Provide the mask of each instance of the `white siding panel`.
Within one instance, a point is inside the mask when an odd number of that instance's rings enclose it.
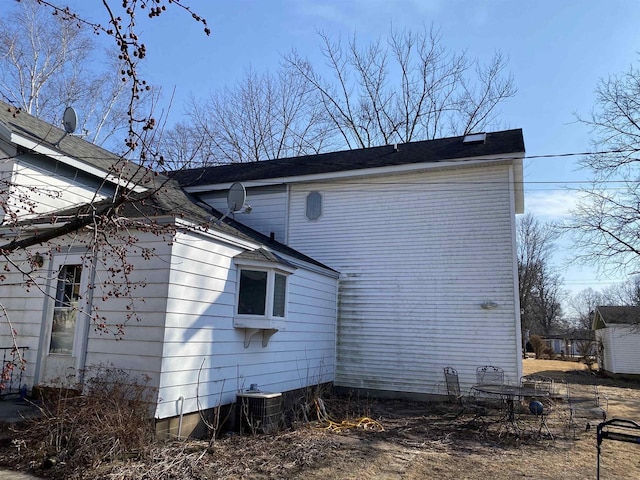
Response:
[[[275,186],[271,187],[256,187],[247,189],[247,202],[252,208],[251,213],[237,213],[233,215],[233,218],[254,229],[268,236],[273,232],[276,240],[284,243],[286,240],[286,230],[287,198],[284,186]],[[204,201],[224,214],[227,209],[227,192],[216,192],[202,195],[199,197]]]
[[[135,248],[130,249],[128,260],[133,266],[129,280],[137,284],[130,300],[113,296],[114,285],[110,283],[113,279],[106,271],[109,265],[98,265],[96,275],[96,285],[93,291],[93,307],[97,309],[110,332],[101,333],[94,323],[89,324],[86,358],[86,367],[90,370],[95,367],[108,365],[126,370],[135,375],[155,375],[157,381],[160,369],[168,276],[167,264],[171,247],[157,236],[137,232],[138,247],[153,248],[158,256],[145,259],[140,256]],[[0,296],[13,326],[17,332],[19,346],[29,346],[24,382],[29,388],[43,379],[35,377],[39,357],[47,354],[48,345],[43,345],[44,352],[39,351],[43,326],[49,319],[44,295],[40,289],[26,286],[23,275],[10,268],[8,272],[3,272],[6,278],[0,284]],[[45,265],[34,272],[34,277],[45,292],[48,281],[51,288],[55,288],[55,277],[57,272],[52,272],[50,261],[45,256]],[[0,346],[9,346],[11,342],[7,323],[0,320]],[[83,244],[80,238],[60,238],[60,245]],[[124,324],[124,334],[113,335],[119,324]],[[127,319],[127,313],[137,313],[137,318]],[[42,252],[42,246],[34,249]],[[114,279],[121,285],[122,279]]]
[[[9,201],[9,207],[14,211],[18,210],[23,218],[86,203],[104,198],[101,194],[95,195],[101,188],[99,181],[95,179],[90,180],[78,172],[60,164],[52,163],[43,163],[37,156],[23,155],[16,160],[13,173],[14,185],[12,189]],[[31,205],[27,206],[23,200],[19,200],[19,196],[28,196]]]
[[[512,383],[519,380],[517,337],[513,247],[511,241],[514,221],[509,186],[509,166],[491,166],[460,169],[380,178],[293,185],[291,189],[289,245],[341,272],[337,354],[336,383],[341,386],[423,393],[444,393],[443,366],[453,366],[459,370],[464,389],[473,384],[476,366],[490,364],[502,366]],[[319,191],[323,196],[322,216],[315,222],[305,218],[305,201],[309,191]],[[494,310],[484,310],[479,306],[488,299],[500,305]]]
[[[160,402],[156,414],[159,419],[176,415],[176,402],[179,397],[184,397],[184,413],[193,412],[200,408],[209,408],[234,401],[236,392],[256,382],[264,391],[286,391],[322,381],[333,381],[334,375],[337,281],[299,267],[289,278],[289,301],[285,329],[273,335],[267,347],[262,347],[260,335],[253,339],[248,348],[244,348],[245,330],[232,327],[235,307],[236,271],[231,259],[243,250],[185,233],[179,236],[174,244],[160,387]]]
[[[621,325],[613,325],[603,329],[597,330],[598,337],[602,342],[604,349],[604,369],[612,373],[619,374],[627,374],[640,375],[640,357],[638,354],[638,347],[640,344],[640,332],[632,327]]]
[[[40,335],[41,323],[43,315],[44,298],[39,289],[34,286],[27,288],[25,284],[23,274],[17,271],[13,266],[9,266],[5,269],[7,262],[0,262],[0,271],[3,278],[0,282],[0,301],[5,309],[0,314],[0,348],[10,348],[14,345],[10,329],[14,329],[17,335],[17,343],[19,347],[27,347],[25,354],[26,364],[22,382],[30,388],[33,384]],[[22,268],[28,269],[24,252],[17,252],[12,255],[12,260]],[[47,276],[43,268],[32,275],[42,289],[46,283]]]
[[[146,247],[155,250],[155,255],[147,259],[140,256],[138,248],[131,248],[127,258],[134,267],[128,279],[137,286],[127,298],[116,298],[109,294],[112,289],[111,285],[98,283],[94,296],[94,305],[105,318],[112,333],[106,333],[90,328],[87,349],[87,367],[108,365],[123,369],[136,378],[150,377],[149,385],[157,388],[161,366],[163,333],[165,320],[167,289],[169,275],[167,266],[170,258],[171,246],[159,237],[148,233],[136,232],[137,247]],[[108,268],[109,264],[100,266],[96,278],[105,280],[110,278],[102,268]],[[114,327],[119,324],[123,324],[123,334],[119,335]],[[126,317],[131,311],[136,313],[130,318]]]

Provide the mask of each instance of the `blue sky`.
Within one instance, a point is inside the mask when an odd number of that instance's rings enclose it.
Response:
[[[590,148],[588,128],[576,122],[575,113],[588,115],[594,102],[594,90],[600,78],[623,72],[637,59],[640,48],[640,2],[635,0],[538,0],[527,2],[515,0],[350,0],[336,1],[304,0],[192,0],[187,3],[206,18],[212,31],[211,37],[205,36],[200,25],[179,11],[139,25],[149,53],[145,70],[151,83],[162,85],[167,95],[176,88],[171,118],[179,118],[183,111],[183,102],[190,94],[203,99],[210,91],[238,81],[249,66],[258,72],[276,69],[283,54],[294,48],[317,64],[320,60],[318,30],[346,39],[355,33],[363,42],[385,36],[391,28],[418,30],[433,24],[441,30],[443,44],[454,50],[468,49],[470,58],[489,59],[497,49],[508,57],[518,94],[502,107],[501,128],[523,128],[528,156],[583,152]],[[576,188],[590,176],[577,165],[578,156],[528,159],[525,165],[526,209],[543,219],[556,219],[567,212],[576,195],[565,186]],[[616,279],[597,274],[594,268],[565,267],[570,244],[562,241],[555,259],[569,289],[575,291],[592,286],[597,289]],[[101,7],[76,0],[79,10],[97,18]]]

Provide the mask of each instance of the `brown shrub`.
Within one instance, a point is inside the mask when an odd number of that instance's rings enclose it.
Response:
[[[88,379],[84,386],[84,395],[79,387],[67,388],[68,382],[61,382],[64,388],[47,388],[47,395],[40,400],[40,417],[30,421],[19,430],[15,442],[21,442],[23,456],[28,456],[35,469],[50,469],[48,476],[63,478],[82,478],[82,470],[88,467],[95,468],[107,461],[134,457],[151,444],[154,437],[152,410],[153,390],[147,386],[149,379],[132,378],[126,371],[109,367],[99,367],[85,373]]]
[[[531,335],[529,340],[537,359],[554,359],[556,355],[554,351],[551,347],[547,345],[545,341],[541,336],[537,335]]]

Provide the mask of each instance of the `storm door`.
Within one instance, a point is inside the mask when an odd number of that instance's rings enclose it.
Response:
[[[86,272],[80,258],[74,259],[65,256],[63,261],[54,263],[54,277],[50,285],[49,307],[45,313],[47,320],[43,333],[43,340],[41,344],[43,348],[41,382],[45,384],[63,384],[67,385],[75,381],[78,369],[83,368],[85,342],[81,341],[88,319],[88,312]]]

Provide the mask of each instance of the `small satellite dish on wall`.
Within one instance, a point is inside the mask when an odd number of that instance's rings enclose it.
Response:
[[[241,183],[237,182],[232,184],[228,192],[227,198],[228,208],[230,213],[236,213],[240,211],[244,208],[246,199],[246,191],[244,185]]]
[[[71,134],[74,133],[77,127],[77,123],[78,119],[77,114],[74,108],[69,106],[65,110],[63,116],[63,123],[64,129],[67,134]]]
[[[246,190],[243,184],[239,182],[236,182],[231,185],[227,194],[227,202],[228,208],[226,212],[215,224],[219,224],[232,213],[237,213],[241,212],[246,213],[250,213],[252,209],[250,205],[246,204]]]

